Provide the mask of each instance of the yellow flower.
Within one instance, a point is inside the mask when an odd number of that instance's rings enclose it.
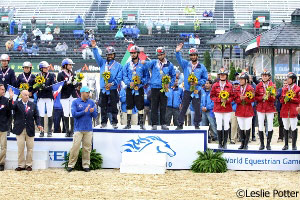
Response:
[[[284,100],[285,104],[286,103],[291,100],[296,96],[295,92],[293,90],[289,90],[288,92],[287,90]]]
[[[225,100],[227,100],[229,98],[229,94],[226,90],[222,90],[219,94],[219,98]],[[222,102],[221,105],[221,106],[226,107],[226,102]]]
[[[246,92],[246,96],[250,99],[253,99],[254,97],[253,93],[251,91],[247,91],[249,92]]]
[[[197,94],[198,94],[198,90],[194,90],[194,93]]]

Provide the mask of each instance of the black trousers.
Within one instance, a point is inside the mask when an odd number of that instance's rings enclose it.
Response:
[[[126,93],[126,109],[128,110],[132,110],[136,105],[136,107],[139,111],[144,109],[144,89],[143,87],[139,88],[138,93],[139,91],[139,95],[132,94],[132,89],[131,89],[128,87],[127,86]]]
[[[283,139],[284,136],[283,131],[284,128],[282,118],[280,116],[280,112],[278,112],[278,116],[279,128],[279,135],[278,139]]]
[[[201,94],[200,90],[198,94],[199,96],[199,98],[192,98],[191,96],[192,92],[190,91],[185,90],[184,93],[183,97],[183,101],[182,105],[183,105],[179,115],[178,121],[179,125],[183,125],[184,124],[184,120],[185,118],[186,112],[190,104],[191,101],[195,112],[194,121],[194,125],[198,127],[201,121],[201,113],[200,106],[201,98]]]
[[[166,125],[166,113],[167,101],[167,97],[164,92],[160,92],[161,88],[152,88],[151,91],[151,117],[152,125],[159,125],[158,122],[158,109],[160,109],[160,124],[162,125]]]
[[[108,112],[112,113],[112,124],[117,124],[118,122],[117,116],[118,114],[118,110],[117,105],[119,101],[119,96],[116,88],[112,90],[110,90],[110,94],[108,96],[106,93],[102,93],[102,89],[100,92],[100,97],[101,101],[100,105],[101,109],[101,124],[106,124],[108,121]]]
[[[178,126],[179,125],[178,120],[179,115],[180,111],[179,108],[177,108],[167,107],[166,112],[166,122],[167,126],[170,126],[171,120],[173,116],[173,124],[174,126]]]

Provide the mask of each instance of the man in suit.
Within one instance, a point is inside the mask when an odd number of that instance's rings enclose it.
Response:
[[[25,170],[32,171],[32,160],[34,141],[35,131],[34,122],[38,127],[40,131],[43,131],[43,127],[40,125],[40,121],[38,112],[37,107],[34,103],[29,101],[29,93],[26,89],[21,92],[21,100],[16,102],[11,106],[14,111],[14,126],[12,132],[16,134],[18,149],[18,167],[14,170],[19,171]],[[25,143],[26,143],[27,152],[26,161],[24,157],[24,153]],[[9,92],[11,100],[14,94],[10,88]]]

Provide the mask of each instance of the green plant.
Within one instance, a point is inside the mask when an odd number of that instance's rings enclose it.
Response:
[[[91,151],[90,158],[90,169],[92,170],[101,169],[101,168],[103,161],[102,156],[101,154],[96,152],[96,149],[94,149]],[[82,163],[82,147],[79,152],[77,161],[74,168],[76,170],[83,170]],[[65,158],[65,162],[61,164],[63,165],[65,169],[68,167],[69,158],[70,154],[69,152]]]
[[[278,89],[283,87],[283,80],[277,79],[275,79],[275,82],[277,90],[278,90]]]
[[[199,156],[193,163],[191,167],[191,169],[193,172],[200,173],[223,173],[227,171],[227,166],[226,159],[222,157],[223,152],[218,151],[216,152],[210,149],[206,150],[208,151],[202,152],[198,151],[197,153]]]
[[[236,70],[232,62],[230,64],[230,69],[228,70],[230,70],[229,74],[229,78],[227,78],[231,81],[234,81],[235,80],[235,76]]]
[[[206,68],[208,72],[211,72],[211,59],[209,51],[205,51],[204,56],[203,54],[204,59],[203,63]]]
[[[241,68],[237,68],[236,72],[237,71],[239,73],[243,72],[242,71],[242,69]]]
[[[278,114],[275,114],[273,120],[273,127],[279,127],[278,116]]]

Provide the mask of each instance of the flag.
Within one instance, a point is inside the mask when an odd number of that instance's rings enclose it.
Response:
[[[60,81],[62,82],[59,82],[53,85],[52,85],[54,100],[55,100],[60,93],[64,84],[64,81]]]
[[[259,36],[250,41],[250,42],[245,51],[245,54],[246,56],[253,53],[257,51],[260,45],[261,36],[259,34]]]
[[[15,102],[20,94],[20,90],[8,84],[6,94],[5,92],[5,97],[9,98],[9,96],[10,98],[9,91],[11,88],[14,94],[13,99],[13,102],[14,100]]]
[[[122,67],[123,66],[127,63],[130,62],[131,59],[129,51],[132,46],[134,46],[134,44],[130,43],[132,44],[129,44],[126,52],[121,62]],[[146,54],[142,51],[141,51],[139,55],[139,59],[142,60],[146,60],[147,58]]]

